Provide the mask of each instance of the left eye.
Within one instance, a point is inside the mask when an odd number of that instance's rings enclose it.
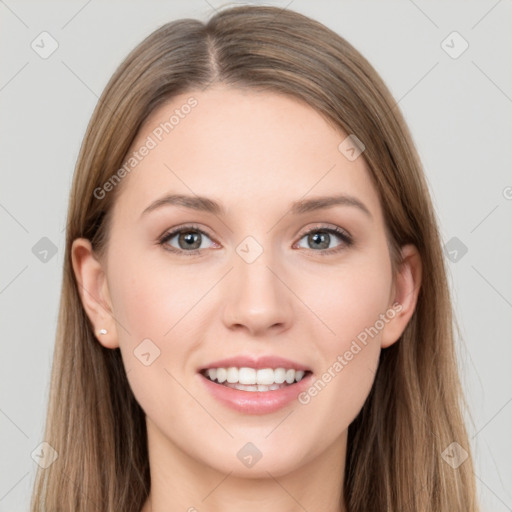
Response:
[[[317,229],[307,232],[301,239],[301,241],[306,239],[306,244],[309,244],[304,248],[311,249],[316,249],[325,250],[334,248],[344,244],[349,245],[350,241],[349,236],[334,229],[322,228],[324,229]],[[333,240],[333,237],[343,241],[334,247],[330,246],[330,245]],[[305,247],[300,245],[299,245],[299,247]]]

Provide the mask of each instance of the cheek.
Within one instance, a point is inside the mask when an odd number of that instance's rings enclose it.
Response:
[[[116,319],[122,326],[118,331],[121,344],[140,341],[145,338],[152,338],[158,343],[166,341],[174,328],[194,307],[208,288],[209,283],[197,278],[194,274],[168,262],[164,257],[154,258],[142,253],[127,255],[114,255],[112,269],[109,273],[109,287],[114,308]]]
[[[308,298],[308,302],[329,329],[322,329],[325,334],[321,336],[323,343],[322,352],[331,356],[349,346],[352,340],[356,339],[358,335],[365,332],[377,323],[381,314],[385,313],[388,306],[392,282],[389,261],[385,257],[379,258],[366,259],[356,265],[347,265],[332,271],[318,274],[315,279],[307,282],[313,282],[316,286],[308,286],[303,296]],[[379,321],[379,333],[382,328]],[[377,334],[372,337],[377,339]]]
[[[299,401],[311,411],[315,410],[315,417],[322,418],[327,415],[333,419],[333,424],[346,427],[353,421],[363,405],[373,384],[381,349],[380,342],[383,328],[392,316],[387,314],[392,281],[389,261],[384,257],[365,260],[361,265],[353,265],[338,269],[330,279],[316,279],[316,288],[302,292],[312,300],[308,303],[329,329],[319,324],[316,345],[321,361],[322,371],[316,378],[314,383]]]
[[[203,337],[205,328],[198,317],[201,309],[196,307],[211,286],[211,281],[198,279],[196,275],[171,267],[164,259],[160,262],[134,254],[129,255],[113,254],[111,269],[109,273],[109,288],[114,310],[120,349],[130,385],[140,405],[147,411],[169,410],[169,402],[176,392],[180,393],[180,387],[172,377],[185,371],[184,365]],[[192,279],[195,286],[190,285]],[[154,392],[162,389],[161,393]]]

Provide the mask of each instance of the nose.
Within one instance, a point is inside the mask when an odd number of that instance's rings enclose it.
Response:
[[[233,255],[234,265],[227,283],[226,295],[227,299],[223,312],[223,321],[228,329],[244,331],[253,336],[267,337],[285,331],[291,326],[293,310],[292,303],[293,295],[286,286],[286,278],[276,261],[272,261],[269,251],[265,251],[254,262],[248,263],[236,254]]]

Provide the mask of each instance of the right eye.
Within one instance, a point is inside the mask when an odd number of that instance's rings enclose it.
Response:
[[[205,237],[211,240],[207,233],[200,229],[193,226],[185,226],[167,233],[158,242],[167,250],[182,254],[192,255],[197,254],[203,249],[208,248],[203,243]],[[172,245],[173,239],[177,245]]]

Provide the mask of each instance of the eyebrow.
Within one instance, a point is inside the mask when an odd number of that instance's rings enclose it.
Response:
[[[225,215],[226,211],[219,203],[206,197],[177,194],[169,194],[154,201],[142,212],[141,217],[146,214],[159,208],[165,206],[180,206],[217,215]],[[317,210],[329,208],[336,206],[349,206],[354,207],[365,213],[369,218],[373,218],[368,208],[360,200],[353,196],[342,194],[343,195],[317,197],[299,200],[292,203],[290,209],[291,213],[297,215]]]

